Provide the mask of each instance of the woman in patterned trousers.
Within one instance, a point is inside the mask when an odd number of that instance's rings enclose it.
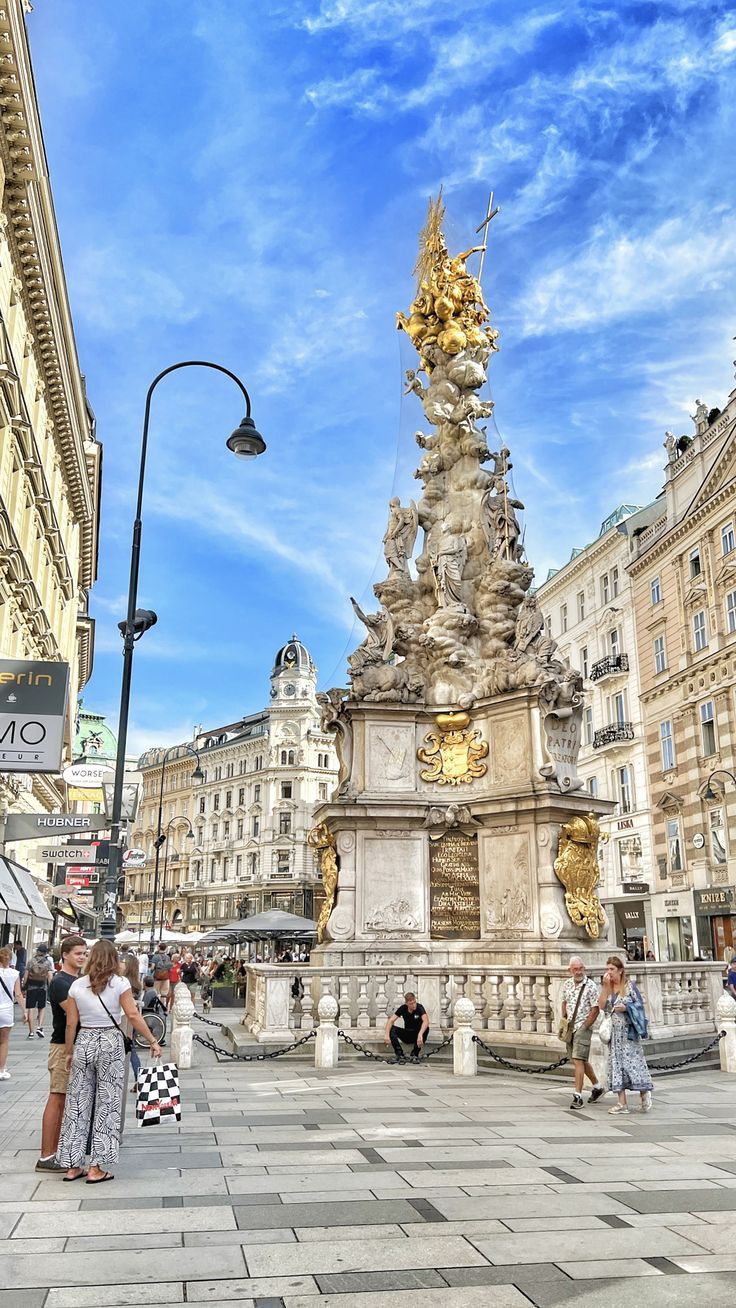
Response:
[[[125,1047],[120,1023],[125,1016],[134,1029],[147,1039],[155,1058],[160,1058],[161,1050],[135,1005],[129,980],[119,974],[119,958],[112,941],[100,940],[92,947],[84,973],[70,987],[67,1005],[66,1060],[70,1074],[57,1158],[68,1171],[63,1180],[70,1182],[85,1177],[88,1184],[95,1184],[114,1179],[111,1169],[118,1160],[125,1067]],[[89,1171],[84,1167],[90,1126],[92,1130]]]

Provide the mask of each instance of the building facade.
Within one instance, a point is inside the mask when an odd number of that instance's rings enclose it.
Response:
[[[592,798],[611,800],[616,806],[611,814],[600,819],[605,839],[600,845],[601,898],[609,918],[611,942],[642,957],[654,946],[655,934],[650,895],[655,885],[646,743],[640,705],[637,648],[632,587],[627,571],[631,525],[640,512],[635,505],[623,504],[603,522],[597,539],[582,549],[574,549],[568,563],[550,573],[536,594],[551,636],[584,679],[585,704],[578,770]]]
[[[653,511],[640,516],[629,537],[629,571],[634,600],[639,650],[642,709],[652,801],[655,878],[651,902],[660,958],[675,961],[699,957],[730,958],[736,944],[736,652],[736,389],[722,411],[697,404],[695,437],[677,440],[668,432],[664,491]]]
[[[331,733],[322,730],[316,692],[317,671],[305,646],[294,636],[277,654],[271,674],[270,706],[261,712],[208,731],[197,729],[190,745],[181,746],[164,767],[163,830],[170,824],[172,833],[159,854],[159,904],[156,923],[162,922],[200,931],[274,907],[312,918],[319,910],[321,886],[317,864],[307,840],[316,807],[330,797],[337,780],[337,761]],[[158,809],[164,751],[150,751],[139,762],[143,791],[131,841],[146,854],[146,867],[126,875],[126,899],[122,906],[127,925],[150,924],[154,877]],[[195,751],[205,779],[193,782]]]
[[[25,7],[21,0],[7,0],[0,12],[0,51],[2,55],[2,110],[0,128],[0,657],[68,662],[71,676],[64,756],[70,762],[78,691],[86,684],[92,669],[94,627],[88,612],[88,596],[96,576],[101,466],[101,450],[79,367],[25,25]],[[59,776],[4,773],[0,776],[0,812],[54,811],[64,807],[64,786]],[[26,861],[27,849],[21,844],[7,851],[20,861]],[[33,867],[43,877],[45,868]]]

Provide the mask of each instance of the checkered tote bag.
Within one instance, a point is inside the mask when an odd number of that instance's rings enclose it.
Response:
[[[136,1118],[139,1126],[157,1125],[168,1121],[177,1123],[181,1121],[181,1104],[178,1071],[176,1064],[168,1063],[139,1068],[137,1086]]]

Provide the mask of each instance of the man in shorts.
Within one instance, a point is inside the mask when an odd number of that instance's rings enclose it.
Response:
[[[417,1002],[416,995],[412,992],[407,992],[404,996],[404,1002],[388,1020],[385,1032],[385,1044],[391,1042],[398,1063],[405,1063],[406,1060],[402,1044],[412,1045],[411,1061],[417,1062],[429,1030],[429,1019],[425,1009]],[[403,1028],[395,1025],[399,1020],[403,1023]]]
[[[582,1092],[586,1075],[592,1085],[592,1089],[588,1102],[594,1103],[607,1092],[605,1087],[600,1085],[589,1059],[593,1026],[599,1015],[598,1000],[599,988],[592,978],[588,977],[582,958],[575,956],[569,962],[570,977],[565,981],[563,988],[562,1017],[574,1020],[572,1042],[567,1045],[573,1061],[574,1077],[574,1093],[570,1108],[577,1111],[583,1108]]]
[[[49,990],[49,994],[52,1016],[52,1033],[49,1047],[48,1066],[50,1081],[49,1094],[42,1120],[41,1154],[36,1164],[36,1171],[65,1171],[55,1160],[64,1110],[69,1073],[66,1068],[65,1046],[66,1030],[66,1017],[70,987],[79,974],[86,958],[88,944],[81,936],[70,935],[61,942],[61,969],[53,977]]]
[[[47,997],[47,987],[54,974],[54,967],[47,944],[40,944],[27,965],[23,987],[25,997],[28,1027],[28,1039],[34,1039],[34,1020],[37,1021],[36,1038],[44,1039],[44,1020]]]

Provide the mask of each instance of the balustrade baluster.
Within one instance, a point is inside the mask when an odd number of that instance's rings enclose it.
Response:
[[[362,1029],[370,1027],[369,1004],[369,999],[368,990],[369,980],[368,976],[359,976],[357,982],[358,989],[357,1000],[357,1015],[356,1026]]]
[[[518,1031],[520,1027],[520,1003],[516,988],[516,978],[512,975],[507,975],[503,978],[506,989],[504,1004],[504,1030]]]
[[[536,1009],[537,1013],[536,1030],[547,1035],[553,1030],[554,1008],[552,1001],[551,978],[545,976],[533,985],[533,990],[536,996]]]
[[[487,1008],[488,1012],[487,1026],[491,1030],[503,1030],[502,1012],[503,1006],[503,998],[501,992],[501,976],[496,972],[489,974],[488,978],[489,996]]]
[[[389,1010],[386,990],[388,979],[387,975],[383,974],[379,974],[376,978],[376,998],[375,1002],[376,1006],[375,1023],[377,1029],[380,1029],[381,1025],[385,1023]]]
[[[520,978],[521,998],[520,1029],[525,1032],[536,1032],[536,1020],[534,998],[534,986],[532,977],[525,975]]]
[[[475,1013],[472,1019],[471,1025],[473,1029],[479,1031],[483,1029],[483,1012],[485,1005],[485,1000],[483,992],[483,977],[479,974],[472,974],[470,978],[470,996],[475,1006]]]
[[[351,989],[350,977],[341,975],[338,980],[339,1023],[344,1029],[353,1026],[352,1017],[350,989]]]
[[[301,1003],[302,1013],[300,1026],[302,1030],[308,1031],[313,1029],[314,1023],[313,1014],[314,1004],[314,1000],[311,989],[311,978],[307,978]]]

